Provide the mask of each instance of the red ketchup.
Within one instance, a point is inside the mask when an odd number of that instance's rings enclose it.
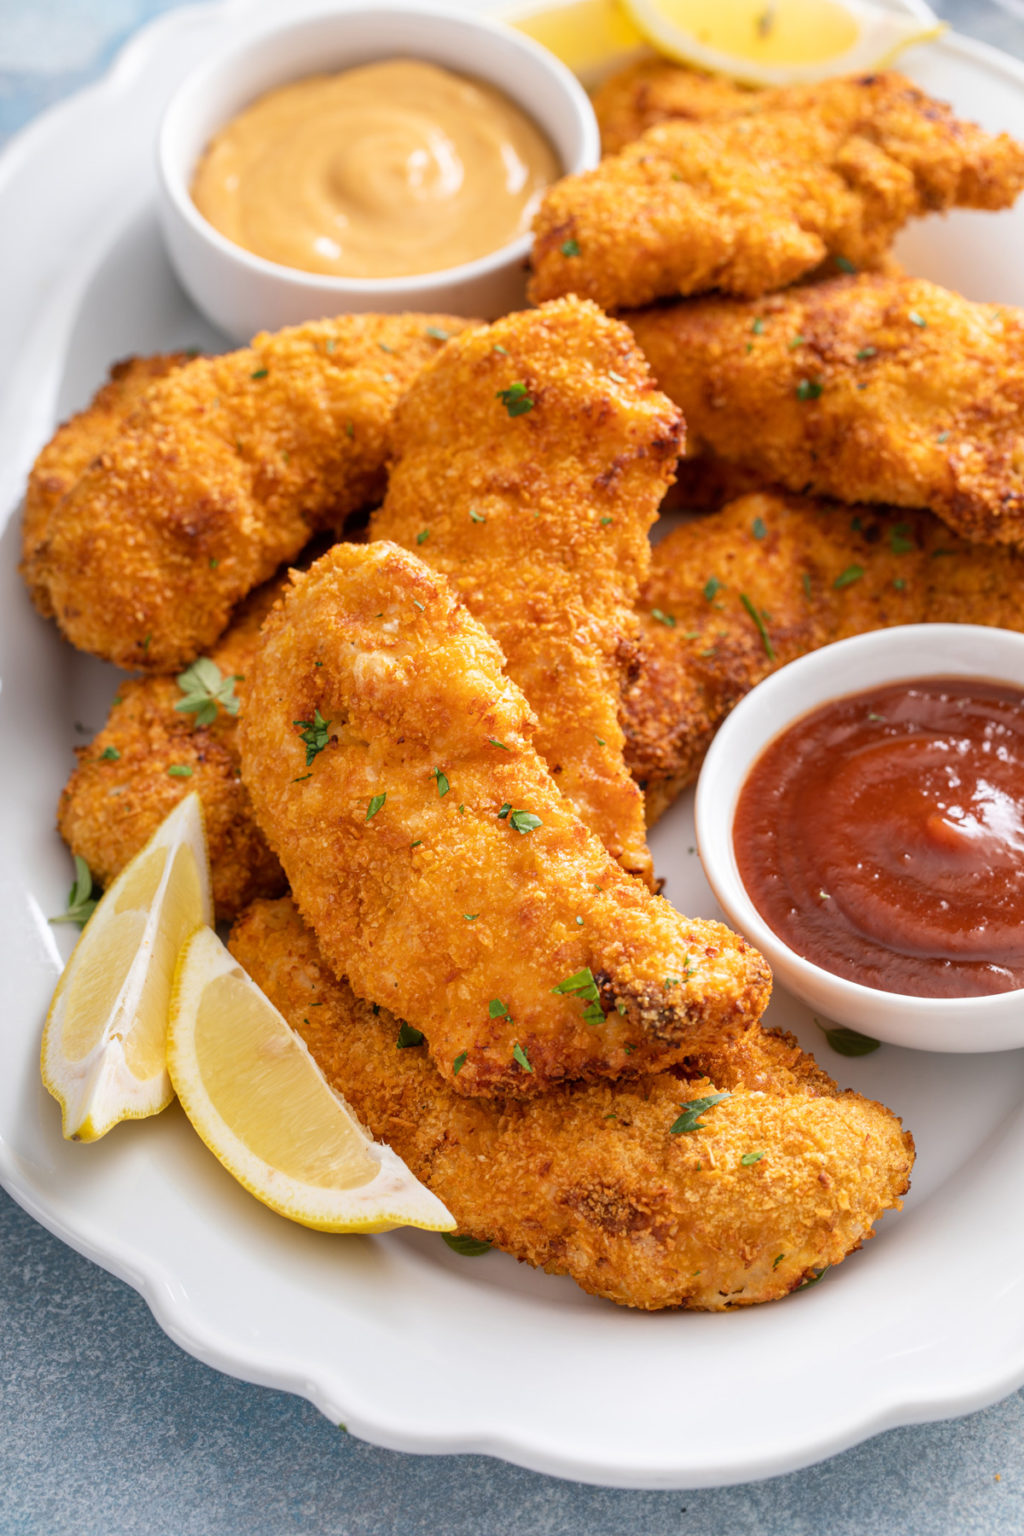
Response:
[[[754,765],[740,792],[732,833],[739,871],[751,899],[768,924],[796,953],[839,976],[891,992],[928,997],[978,996],[1024,987],[1024,693],[1009,687],[962,679],[928,679],[884,687],[837,700],[805,716],[773,741]]]

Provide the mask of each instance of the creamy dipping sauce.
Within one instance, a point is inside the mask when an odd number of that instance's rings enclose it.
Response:
[[[795,952],[833,973],[875,988],[924,997],[978,996],[1024,987],[1024,694],[1008,687],[961,679],[927,679],[845,697],[810,714],[773,741],[755,764],[740,792],[732,833],[740,875],[752,900],[769,925]]]
[[[410,276],[450,268],[497,250],[528,230],[544,189],[562,173],[553,148],[535,124],[509,99],[492,87],[415,60],[390,60],[333,75],[307,78],[270,92],[253,103],[216,135],[201,158],[192,186],[192,197],[203,216],[229,240],[270,261],[309,272],[358,278]]]

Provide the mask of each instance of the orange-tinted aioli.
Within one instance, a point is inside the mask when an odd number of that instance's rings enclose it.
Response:
[[[1024,692],[972,680],[939,678],[893,685],[837,700],[807,715],[773,741],[752,768],[739,796],[733,834],[740,875],[752,901],[773,930],[797,953],[840,976],[891,992],[929,997],[985,995],[1024,986]]]

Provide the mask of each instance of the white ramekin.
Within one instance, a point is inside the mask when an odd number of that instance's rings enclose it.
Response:
[[[492,84],[514,99],[548,135],[567,174],[591,168],[599,159],[599,136],[591,105],[578,81],[554,55],[509,27],[489,18],[430,4],[366,6],[335,3],[282,25],[242,35],[227,49],[188,75],[174,94],[163,117],[158,140],[159,213],[165,239],[175,271],[195,303],[215,325],[235,340],[246,340],[256,332],[348,312],[438,311],[490,319],[525,304],[525,263],[531,239],[528,233],[487,256],[438,272],[402,278],[350,279],[301,272],[258,257],[225,238],[200,215],[188,190],[195,167],[211,136],[243,107],[268,90],[308,74],[338,71],[384,58],[403,57],[429,61]]]
[[[915,1049],[962,1053],[997,1051],[1024,1046],[1024,990],[967,998],[922,998],[882,991],[839,977],[796,954],[770,927],[754,905],[740,878],[733,842],[733,824],[738,795],[750,769],[765,747],[800,717],[832,700],[879,686],[929,677],[966,677],[1024,688],[1024,634],[988,627],[950,624],[925,624],[878,630],[832,644],[790,663],[758,685],[731,713],[715,738],[701,771],[696,794],[697,843],[707,878],[730,922],[767,957],[778,983],[824,1018],[888,1042]]]

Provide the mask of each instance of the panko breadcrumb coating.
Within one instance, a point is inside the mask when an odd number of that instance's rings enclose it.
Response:
[[[44,617],[53,617],[48,588],[34,571],[40,550],[45,546],[51,513],[121,427],[152,384],[192,359],[194,353],[181,352],[123,359],[111,366],[109,378],[86,407],[64,422],[38,455],[28,476],[22,522],[22,557],[21,572],[35,604]]]
[[[686,919],[619,866],[577,816],[532,744],[536,722],[521,692],[504,674],[502,652],[436,573],[396,545],[378,541],[365,546],[337,545],[309,569],[266,623],[262,650],[250,665],[240,730],[243,774],[259,822],[286,871],[296,901],[330,962],[360,996],[390,1008],[426,1035],[438,1070],[462,1093],[534,1095],[560,1079],[640,1073],[758,1018],[769,997],[769,968],[749,945],[718,923]]]
[[[762,474],[766,482],[846,501],[929,508],[969,540],[1012,543],[1024,541],[1024,454],[1021,449],[1021,421],[1024,410],[1024,310],[972,301],[917,278],[862,275],[808,285],[758,301],[712,299],[637,312],[628,319],[662,389],[683,408],[692,451],[707,450]]]
[[[954,118],[950,110],[894,74],[826,82],[803,100],[721,120],[662,122],[591,171],[564,178],[549,189],[535,217],[530,295],[534,303],[573,292],[610,309],[641,306],[657,299],[713,290],[751,297],[786,287],[833,257],[863,268],[882,260],[897,232],[912,217],[956,206],[997,208],[1010,207],[1024,183],[1024,148],[1004,134],[996,138]]]
[[[58,809],[58,828],[73,853],[84,858],[99,886],[106,887],[145,844],[178,802],[195,790],[201,799],[210,858],[213,895],[217,920],[229,921],[257,896],[277,896],[285,890],[285,875],[255,822],[248,793],[241,780],[236,714],[220,703],[211,722],[179,708],[187,695],[173,676],[123,680],[105,726],[88,746],[76,749],[77,766],[63,790]],[[239,703],[244,695],[244,674],[259,643],[259,628],[279,594],[281,583],[275,580],[254,592],[209,656],[224,679],[235,679],[234,697]]]
[[[534,1266],[571,1277],[586,1291],[624,1305],[651,1310],[675,1306],[717,1311],[783,1297],[860,1246],[884,1211],[899,1207],[913,1161],[913,1140],[884,1106],[837,1087],[791,1039],[749,1028],[732,1046],[719,1045],[670,1071],[634,1082],[566,1085],[533,1100],[468,1100],[439,1078],[423,1047],[399,1048],[399,1020],[385,1009],[373,1010],[333,976],[291,902],[259,902],[234,926],[231,951],[306,1042],[328,1077],[373,1134],[387,1142],[451,1211],[463,1234],[490,1242]],[[729,1096],[688,1118],[699,1128],[672,1133],[687,1107],[718,1092]]]
[[[470,323],[453,317],[425,315],[354,315],[257,336],[250,347],[216,357],[198,358],[152,385],[95,463],[52,511],[46,541],[33,562],[33,581],[46,587],[56,619],[71,642],[129,670],[176,671],[209,648],[224,630],[236,603],[305,545],[315,530],[339,526],[345,515],[381,495],[390,415],[400,394],[446,339]]]
[[[645,841],[643,800],[624,764],[619,708],[622,685],[636,669],[639,628],[633,606],[650,563],[649,533],[682,447],[682,421],[676,408],[658,392],[628,329],[589,304],[566,299],[457,337],[417,378],[396,410],[388,493],[371,526],[372,534],[415,550],[426,563],[447,576],[457,595],[503,649],[508,676],[521,688],[539,721],[535,745],[577,813],[625,868],[651,881],[653,869]]]
[[[666,120],[706,121],[747,114],[757,110],[765,97],[779,98],[784,92],[759,90],[742,86],[724,77],[674,64],[660,55],[640,59],[611,76],[593,93],[592,102],[601,135],[602,152],[606,156],[616,154],[648,129]]]
[[[848,636],[900,624],[931,622],[984,624],[1024,631],[1024,552],[966,543],[929,512],[840,505],[771,493],[748,496],[677,529],[657,546],[641,605],[644,616],[644,669],[624,699],[628,762],[646,791],[648,820],[651,824],[695,777],[714,733],[729,711],[757,682],[791,659]]]

